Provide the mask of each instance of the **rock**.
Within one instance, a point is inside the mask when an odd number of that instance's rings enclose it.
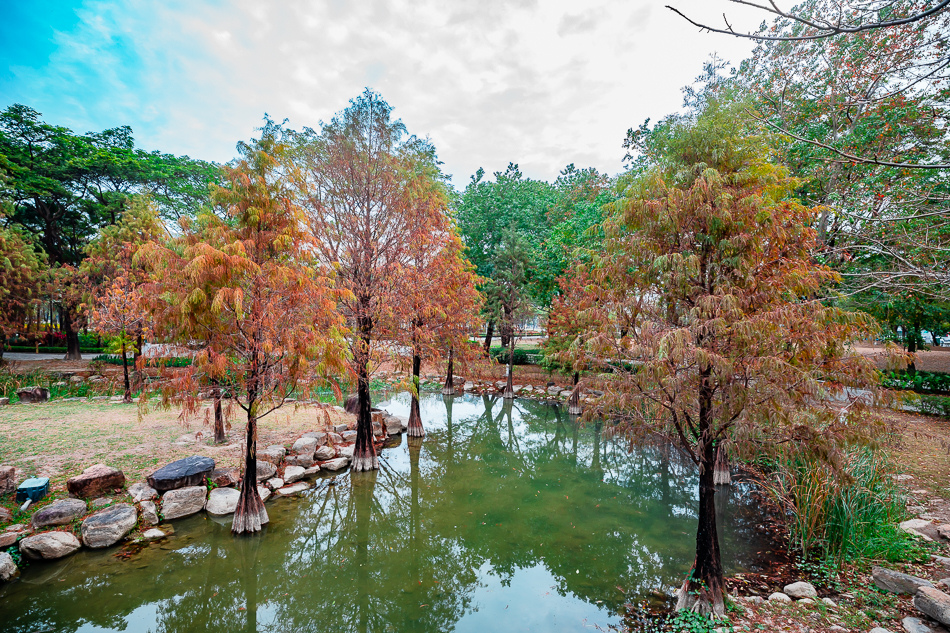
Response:
[[[307,438],[312,438],[317,440],[317,446],[325,444],[327,439],[327,434],[324,432],[320,432],[313,431],[302,434],[302,437]]]
[[[150,500],[145,500],[140,502],[141,516],[142,522],[146,525],[152,526],[159,524],[159,519],[156,506],[154,502]]]
[[[920,586],[934,587],[930,581],[899,572],[876,566],[872,568],[872,579],[875,585],[880,589],[891,593],[900,594],[914,595]]]
[[[212,473],[211,480],[216,486],[220,488],[236,486],[240,480],[239,472],[233,468],[216,468]]]
[[[19,543],[20,552],[29,559],[36,560],[51,560],[61,558],[70,554],[77,550],[81,545],[79,541],[72,533],[60,531],[52,531],[39,534],[22,539]]]
[[[320,446],[314,454],[314,459],[320,462],[335,458],[336,452],[334,448],[327,446]]]
[[[97,512],[89,516],[82,522],[81,529],[82,541],[85,546],[92,548],[102,548],[111,546],[123,538],[135,527],[138,517],[136,509],[130,504],[122,503]]]
[[[0,582],[8,582],[14,579],[19,573],[17,566],[9,553],[4,552],[0,552]]]
[[[150,541],[159,540],[166,537],[166,534],[161,530],[156,528],[152,528],[145,531],[142,536],[145,540]]]
[[[837,604],[831,598],[825,597],[820,599],[822,603],[831,608],[837,608]]]
[[[267,487],[258,485],[258,493],[262,500],[265,501],[272,495],[271,491]]]
[[[12,466],[0,466],[0,497],[5,495],[14,493],[17,487],[16,478],[16,469]]]
[[[563,390],[558,393],[559,397],[564,398],[569,398],[572,394],[571,390]]]
[[[307,454],[292,456],[287,458],[287,465],[290,467],[297,467],[308,468],[314,465],[315,461],[313,452]]]
[[[474,383],[470,381],[466,381],[464,384],[463,388],[466,392],[474,390]]]
[[[315,465],[315,466],[305,469],[303,477],[310,477],[315,475],[320,472],[320,467]]]
[[[35,403],[46,402],[49,398],[49,393],[48,389],[38,386],[30,386],[16,391],[21,403]]]
[[[84,470],[82,474],[67,480],[67,490],[75,496],[83,498],[98,497],[117,488],[124,487],[126,479],[122,471],[104,464],[96,464]]]
[[[338,444],[343,443],[343,437],[336,433],[327,433],[327,444]]]
[[[4,507],[0,507],[0,523],[11,522],[13,518],[12,512],[8,509]]]
[[[748,604],[755,605],[760,605],[766,601],[760,596],[749,596],[744,599]]]
[[[939,536],[945,540],[950,540],[950,524],[944,524],[937,527],[937,532]]]
[[[297,440],[294,443],[291,450],[294,455],[311,454],[316,450],[318,443],[316,438],[308,437],[302,437]]]
[[[19,532],[4,532],[0,534],[0,549],[4,549],[14,544],[19,536]]]
[[[90,504],[93,509],[100,509],[108,506],[112,504],[113,499],[108,497],[100,497],[93,500]]]
[[[930,521],[922,519],[912,519],[900,523],[899,528],[909,533],[923,538],[928,541],[932,540],[928,535],[923,534],[920,530],[930,525]]]
[[[240,491],[233,488],[218,488],[211,490],[205,508],[209,514],[220,516],[233,514],[240,498]]]
[[[337,455],[341,457],[348,457],[352,458],[355,452],[355,445],[350,445],[348,446],[341,446],[337,447]]]
[[[278,465],[284,460],[287,451],[283,446],[273,445],[274,446],[269,446],[257,453],[258,460],[263,460]]]
[[[320,464],[321,469],[327,471],[335,471],[340,470],[344,468],[348,465],[350,460],[347,458],[338,458],[332,459]]]
[[[899,482],[913,480],[915,476],[908,474],[898,474],[890,476],[895,480]]]
[[[791,603],[792,599],[784,593],[779,592],[775,592],[768,596],[768,601],[772,602]]]
[[[206,500],[206,488],[202,486],[189,486],[191,487],[178,488],[165,492],[162,497],[162,513],[165,520],[170,520],[192,515],[200,511],[204,508]]]
[[[139,482],[134,484],[128,488],[127,492],[131,497],[134,502],[146,501],[158,498],[158,492],[148,484]]]
[[[67,525],[73,520],[84,515],[87,511],[87,507],[84,501],[77,499],[65,499],[56,501],[36,512],[33,516],[31,521],[34,528],[41,528],[49,526],[62,525]]]
[[[265,484],[272,490],[276,490],[284,486],[284,479],[277,477],[275,477],[268,480]]]
[[[258,482],[264,481],[273,477],[277,472],[277,467],[269,462],[265,462],[257,461],[257,476],[256,478]]]
[[[797,601],[798,604],[807,605],[811,605],[816,603],[813,599],[805,597],[806,598],[802,598]]]
[[[386,417],[385,421],[387,428],[387,434],[392,435],[406,432],[408,428],[408,418],[401,416],[390,415]]]
[[[560,387],[556,386],[549,386],[546,391],[550,395],[558,395],[561,391]]]
[[[346,442],[356,441],[357,432],[348,430],[340,434],[343,440]],[[389,429],[388,422],[387,424],[387,429]]]
[[[203,486],[214,471],[215,463],[212,458],[200,456],[191,456],[171,463],[157,470],[147,477],[148,484],[159,492],[163,492],[190,487]]]
[[[284,472],[284,479],[286,483],[291,484],[298,481],[304,477],[305,468],[298,466],[288,466]]]
[[[333,431],[339,434],[340,434],[346,431],[347,431],[347,425],[345,424],[338,424],[333,426]]]
[[[6,406],[10,404],[10,399],[7,397],[2,397],[4,398],[0,398],[0,406]]]
[[[933,555],[931,557],[935,564],[942,567],[947,571],[950,572],[950,557],[946,557]]]
[[[867,633],[891,633],[889,630],[879,627],[874,627]]]
[[[920,586],[914,597],[913,602],[914,606],[921,612],[944,625],[950,625],[950,596],[931,586]]]
[[[901,620],[903,629],[908,633],[934,633],[934,629],[920,619],[912,616],[907,616]]]
[[[806,582],[800,581],[785,586],[783,590],[784,593],[791,598],[795,599],[810,598],[817,598],[817,593],[813,585]]]
[[[305,482],[299,482],[288,486],[282,487],[276,490],[276,493],[281,496],[290,496],[298,494],[308,489],[310,485]]]

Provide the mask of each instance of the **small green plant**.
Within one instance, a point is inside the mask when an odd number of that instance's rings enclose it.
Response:
[[[928,395],[920,395],[918,408],[921,414],[946,417],[950,418],[950,396]]]
[[[712,616],[708,616],[692,611],[677,611],[672,614],[667,621],[670,630],[676,633],[710,633],[719,628],[724,628],[728,631],[732,631],[732,627],[728,618],[719,618]]]

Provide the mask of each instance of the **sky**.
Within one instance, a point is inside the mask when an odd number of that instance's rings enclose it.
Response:
[[[83,133],[129,124],[139,147],[225,163],[234,157],[236,142],[253,137],[265,114],[296,127],[319,127],[367,87],[380,92],[412,134],[431,139],[456,187],[462,189],[479,166],[488,172],[501,171],[512,161],[529,177],[552,180],[569,162],[613,175],[621,171],[625,131],[648,119],[657,120],[682,108],[682,87],[691,83],[712,53],[736,64],[751,53],[749,41],[701,32],[663,6],[670,3],[691,16],[721,22],[723,11],[740,26],[755,27],[763,17],[723,0],[463,0],[360,1],[332,0],[129,0],[124,2],[51,0],[0,0],[0,109],[18,102],[40,111],[45,121]]]

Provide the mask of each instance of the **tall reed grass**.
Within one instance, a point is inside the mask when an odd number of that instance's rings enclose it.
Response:
[[[907,517],[906,502],[900,490],[888,473],[888,460],[885,451],[857,447],[840,455],[833,466],[826,460],[816,456],[798,453],[774,459],[766,466],[770,476],[763,478],[763,486],[784,511],[793,548],[799,550],[806,559],[817,558],[838,568],[844,563],[865,560],[916,560],[927,553],[913,537],[900,529],[897,524]]]

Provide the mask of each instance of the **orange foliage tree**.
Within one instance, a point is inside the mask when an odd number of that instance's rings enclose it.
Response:
[[[347,292],[339,305],[351,327],[349,373],[356,379],[358,400],[356,444],[351,468],[355,471],[379,469],[373,438],[369,385],[371,365],[382,351],[382,343],[390,346],[399,334],[397,314],[405,314],[401,276],[409,264],[413,216],[432,206],[419,196],[444,196],[436,187],[419,187],[420,180],[437,175],[435,151],[429,141],[408,135],[403,122],[391,119],[391,108],[378,94],[367,90],[319,131],[307,129],[297,135],[297,168],[294,173],[320,264],[336,268],[338,285]]]
[[[256,445],[258,420],[285,404],[285,400],[306,384],[322,380],[342,370],[345,332],[336,305],[348,296],[334,288],[331,269],[313,260],[314,245],[305,229],[303,212],[292,200],[281,162],[286,156],[279,126],[267,123],[260,140],[238,145],[242,156],[226,172],[226,185],[213,192],[214,201],[226,211],[227,218],[205,215],[199,223],[183,222],[180,248],[156,245],[150,253],[157,275],[152,291],[167,332],[179,323],[184,336],[201,327],[207,343],[185,377],[203,373],[231,377],[234,397],[247,418],[245,461],[240,496],[232,526],[233,533],[257,532],[269,519],[257,489]]]
[[[846,385],[873,385],[876,373],[872,363],[849,350],[848,342],[869,337],[876,330],[868,317],[844,311],[823,300],[825,288],[839,279],[833,271],[811,260],[816,247],[815,212],[788,197],[793,184],[782,169],[769,165],[753,147],[734,168],[714,169],[715,155],[705,164],[690,164],[674,173],[652,170],[631,186],[627,198],[616,203],[605,225],[605,249],[592,265],[590,281],[574,306],[583,313],[565,329],[575,341],[562,341],[564,362],[584,361],[598,370],[606,391],[601,404],[636,439],[666,435],[679,446],[699,468],[699,504],[695,564],[681,587],[677,608],[722,615],[724,587],[716,519],[714,467],[719,446],[727,440],[767,446],[794,437],[819,438],[854,432],[856,427],[828,402],[828,396]]]

